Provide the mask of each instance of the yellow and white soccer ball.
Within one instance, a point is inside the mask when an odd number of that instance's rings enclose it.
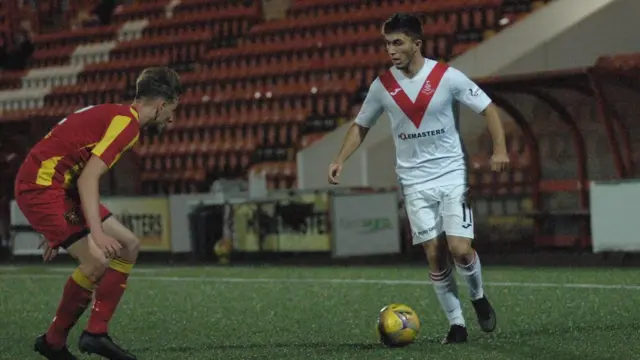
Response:
[[[401,347],[411,344],[416,339],[420,329],[420,321],[418,316],[414,310],[408,306],[403,304],[390,304],[381,310],[378,318],[376,327],[378,336],[380,340],[384,345],[392,347]]]
[[[228,264],[230,261],[230,257],[233,250],[233,244],[231,239],[227,238],[222,238],[215,243],[213,249],[214,252],[217,257],[220,264]]]

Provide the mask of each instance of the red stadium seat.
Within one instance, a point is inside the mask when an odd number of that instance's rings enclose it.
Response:
[[[302,0],[294,0],[286,19],[261,22],[261,2],[253,1],[248,5],[220,0],[185,0],[175,3],[165,0],[139,0],[135,4],[120,6],[114,15],[114,25],[62,31],[35,37],[36,51],[31,62],[34,66],[66,66],[78,45],[116,40],[124,22],[138,20],[148,21],[140,39],[119,42],[109,53],[109,61],[87,64],[76,79],[74,74],[61,80],[45,98],[43,109],[2,113],[2,121],[58,118],[87,103],[129,100],[136,74],[144,67],[169,64],[191,70],[181,75],[186,91],[172,128],[160,138],[143,135],[136,150],[141,158],[144,187],[149,191],[193,191],[214,177],[235,176],[248,168],[256,152],[268,146],[278,160],[270,160],[271,186],[279,188],[295,185],[293,158],[298,147],[307,146],[344,121],[359,105],[352,100],[358,89],[388,67],[388,58],[380,42],[380,23],[393,12],[404,11],[419,13],[425,23],[427,56],[445,60],[468,49],[481,40],[485,30],[495,30],[503,0],[432,0],[426,1]],[[484,178],[490,185],[517,184],[525,173],[527,154],[518,150],[518,162],[523,164],[507,178]],[[20,87],[22,74],[2,74],[0,88],[8,89]],[[323,119],[317,133],[309,133],[306,120],[314,109]],[[134,39],[141,33],[132,26],[123,37]],[[628,68],[635,65],[618,60],[615,66]],[[73,61],[95,61],[90,56]],[[479,180],[487,172],[477,170]],[[29,85],[43,84],[34,79]]]
[[[143,19],[151,20],[165,17],[166,12],[166,8],[169,3],[168,1],[136,4],[123,7],[118,7],[113,14],[113,23],[122,23],[128,21]]]

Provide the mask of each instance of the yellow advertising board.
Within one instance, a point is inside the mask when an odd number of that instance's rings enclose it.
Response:
[[[170,217],[169,202],[167,198],[153,197],[132,197],[130,198],[124,197],[105,198],[104,204],[122,224],[133,232],[141,240],[141,251],[171,251],[171,236],[170,225],[171,221]]]
[[[236,204],[232,205],[233,217],[234,248],[238,251],[253,252],[263,251],[274,252],[318,252],[331,250],[331,240],[328,225],[328,196],[325,192],[315,194],[301,194],[285,200]]]

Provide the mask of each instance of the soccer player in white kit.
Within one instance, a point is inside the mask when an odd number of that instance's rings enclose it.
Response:
[[[390,119],[397,157],[396,171],[404,194],[406,207],[412,230],[414,244],[421,244],[425,251],[429,265],[431,279],[438,299],[450,323],[450,328],[442,344],[467,342],[467,332],[458,294],[456,282],[447,252],[438,251],[448,247],[458,272],[467,281],[473,306],[481,329],[490,333],[496,328],[496,315],[483,290],[480,260],[471,243],[474,236],[473,214],[467,199],[466,165],[460,137],[455,125],[453,107],[455,101],[461,102],[477,113],[485,116],[493,141],[494,152],[490,162],[493,171],[500,171],[508,166],[509,160],[506,149],[504,132],[497,109],[488,96],[462,72],[445,64],[423,57],[421,53],[423,33],[421,21],[413,15],[398,13],[385,22],[382,30],[393,67],[373,81],[359,113],[348,131],[338,155],[329,167],[328,176],[330,184],[336,184],[345,162],[356,150],[381,114],[386,111]]]

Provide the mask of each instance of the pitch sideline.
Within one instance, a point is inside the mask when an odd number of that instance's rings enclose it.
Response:
[[[430,285],[431,281],[388,279],[359,279],[303,278],[299,279],[291,278],[243,278],[221,277],[200,277],[178,276],[149,276],[143,275],[130,278],[135,281],[143,280],[150,281],[170,282],[174,281],[183,282],[242,283],[271,283],[330,284],[362,284],[385,285]],[[640,290],[640,285],[573,283],[511,282],[484,282],[485,285],[491,287],[518,287],[541,288],[564,288],[599,289]],[[63,278],[68,276],[64,274],[30,274],[0,273],[0,279],[12,279],[17,278],[40,279]]]

